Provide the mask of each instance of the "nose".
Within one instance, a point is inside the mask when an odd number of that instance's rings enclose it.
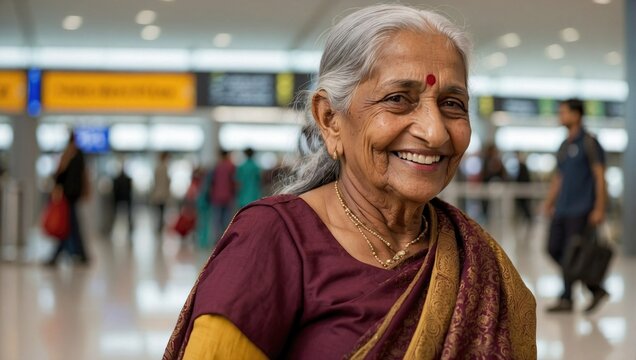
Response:
[[[439,148],[448,142],[450,138],[444,119],[436,103],[420,103],[420,105],[414,113],[413,123],[410,129],[413,135],[422,140],[431,148]]]

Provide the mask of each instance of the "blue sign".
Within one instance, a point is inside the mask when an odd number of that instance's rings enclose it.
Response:
[[[39,116],[42,108],[41,101],[41,83],[42,73],[40,69],[34,69],[29,69],[28,74],[27,101],[27,112],[30,116],[35,117]]]
[[[74,128],[75,141],[79,149],[86,153],[105,153],[110,151],[109,140],[109,128],[104,126],[83,126]]]

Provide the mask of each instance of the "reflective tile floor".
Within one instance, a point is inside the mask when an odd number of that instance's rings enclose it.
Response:
[[[160,358],[179,311],[202,264],[208,256],[208,252],[198,252],[189,244],[169,234],[159,236],[151,231],[153,227],[149,212],[140,209],[131,239],[121,219],[109,238],[90,232],[89,245],[93,259],[90,267],[78,267],[64,261],[52,270],[37,263],[50,252],[51,242],[38,235],[29,248],[27,261],[21,263],[9,262],[0,263],[0,360],[58,359],[71,360],[97,359],[138,360]],[[543,253],[546,223],[538,219],[532,226],[494,231],[538,300],[538,359],[636,359],[636,258],[617,257],[605,285],[611,294],[608,302],[593,315],[585,316],[581,310],[590,298],[576,287],[576,309],[573,313],[560,315],[546,314],[544,310],[562,290],[557,270]]]

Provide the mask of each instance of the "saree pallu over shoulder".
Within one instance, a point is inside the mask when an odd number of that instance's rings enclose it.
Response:
[[[536,302],[509,259],[494,239],[477,224],[458,209],[436,198],[428,204],[431,228],[429,252],[420,269],[407,289],[395,303],[379,326],[366,334],[349,358],[354,359],[447,359],[480,358],[515,359],[536,359]],[[405,337],[408,341],[395,341]]]

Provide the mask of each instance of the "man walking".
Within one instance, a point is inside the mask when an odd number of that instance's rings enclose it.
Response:
[[[604,219],[606,197],[604,176],[605,168],[605,157],[604,152],[598,141],[585,130],[582,122],[584,113],[583,102],[577,99],[571,99],[561,102],[559,109],[560,123],[568,129],[568,135],[557,152],[558,169],[552,180],[545,206],[546,212],[552,216],[548,242],[548,253],[561,266],[563,273],[564,290],[558,302],[553,306],[548,308],[548,312],[566,312],[573,310],[572,287],[575,280],[568,273],[564,260],[568,243],[577,237],[583,241],[590,241],[586,237],[594,227],[600,224]],[[591,312],[609,295],[599,284],[584,283],[592,293],[593,299],[584,311]]]

